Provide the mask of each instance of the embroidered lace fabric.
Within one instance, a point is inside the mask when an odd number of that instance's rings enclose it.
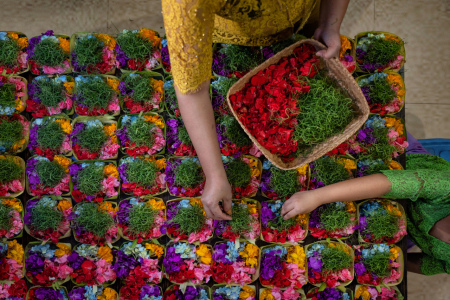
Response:
[[[395,199],[404,198],[412,200],[406,209],[407,217],[407,230],[414,243],[423,251],[424,257],[422,261],[421,270],[425,275],[432,275],[442,273],[450,273],[450,245],[430,235],[429,232],[436,222],[450,215],[450,164],[443,159],[435,156],[423,154],[412,154],[407,156],[407,170],[402,171],[394,170],[381,171],[388,178],[392,185],[390,192],[385,195],[385,198]]]
[[[212,43],[221,43],[236,44],[248,46],[266,46],[287,38],[294,33],[294,28],[303,27],[315,6],[316,0],[307,0],[294,1],[286,0],[216,0],[212,1],[204,0],[162,0],[162,7],[174,81],[180,92],[184,94],[196,92],[202,83],[211,78],[212,52]]]

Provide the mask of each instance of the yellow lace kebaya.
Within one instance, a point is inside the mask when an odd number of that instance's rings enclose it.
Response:
[[[201,0],[162,0],[162,8],[168,43],[174,81],[181,93],[185,94],[197,92],[200,84],[211,78],[212,52],[212,43],[220,43],[235,44],[247,46],[267,46],[289,37],[294,33],[294,29],[303,27],[316,5],[317,0],[302,0],[298,1],[280,0],[217,0],[213,1]]]

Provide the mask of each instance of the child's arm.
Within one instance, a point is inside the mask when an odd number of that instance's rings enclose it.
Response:
[[[383,196],[391,189],[391,183],[385,175],[381,174],[375,174],[367,176],[337,183],[314,190],[301,192],[295,194],[288,200],[284,204],[282,208],[282,214],[286,220],[299,214],[309,213],[317,207],[323,204],[341,201],[354,201],[372,198],[378,198]]]

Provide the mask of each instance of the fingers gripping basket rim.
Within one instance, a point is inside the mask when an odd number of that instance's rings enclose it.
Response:
[[[352,100],[354,108],[356,111],[357,115],[347,126],[342,133],[336,135],[313,147],[311,152],[306,155],[301,155],[289,162],[283,162],[281,157],[273,154],[259,143],[241,122],[238,115],[231,105],[230,96],[243,89],[246,83],[261,70],[265,69],[271,65],[278,63],[280,59],[289,55],[302,44],[308,44],[313,45],[317,50],[326,49],[324,45],[314,40],[309,39],[302,40],[290,46],[273,56],[238,80],[229,90],[227,96],[227,103],[233,115],[238,121],[244,131],[268,160],[280,169],[287,170],[295,169],[317,159],[332,150],[352,136],[367,120],[369,113],[369,107],[365,98],[358,85],[351,75],[338,59],[334,58],[327,60],[321,59],[328,71],[327,76],[337,83],[340,89],[346,91],[349,96]]]

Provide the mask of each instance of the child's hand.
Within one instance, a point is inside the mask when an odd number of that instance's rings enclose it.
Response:
[[[316,196],[318,194],[313,192],[315,191],[313,190],[309,191],[299,192],[295,194],[283,204],[281,213],[284,217],[284,220],[286,220],[296,216],[300,214],[304,214],[308,213],[312,211],[320,205],[322,204]]]

